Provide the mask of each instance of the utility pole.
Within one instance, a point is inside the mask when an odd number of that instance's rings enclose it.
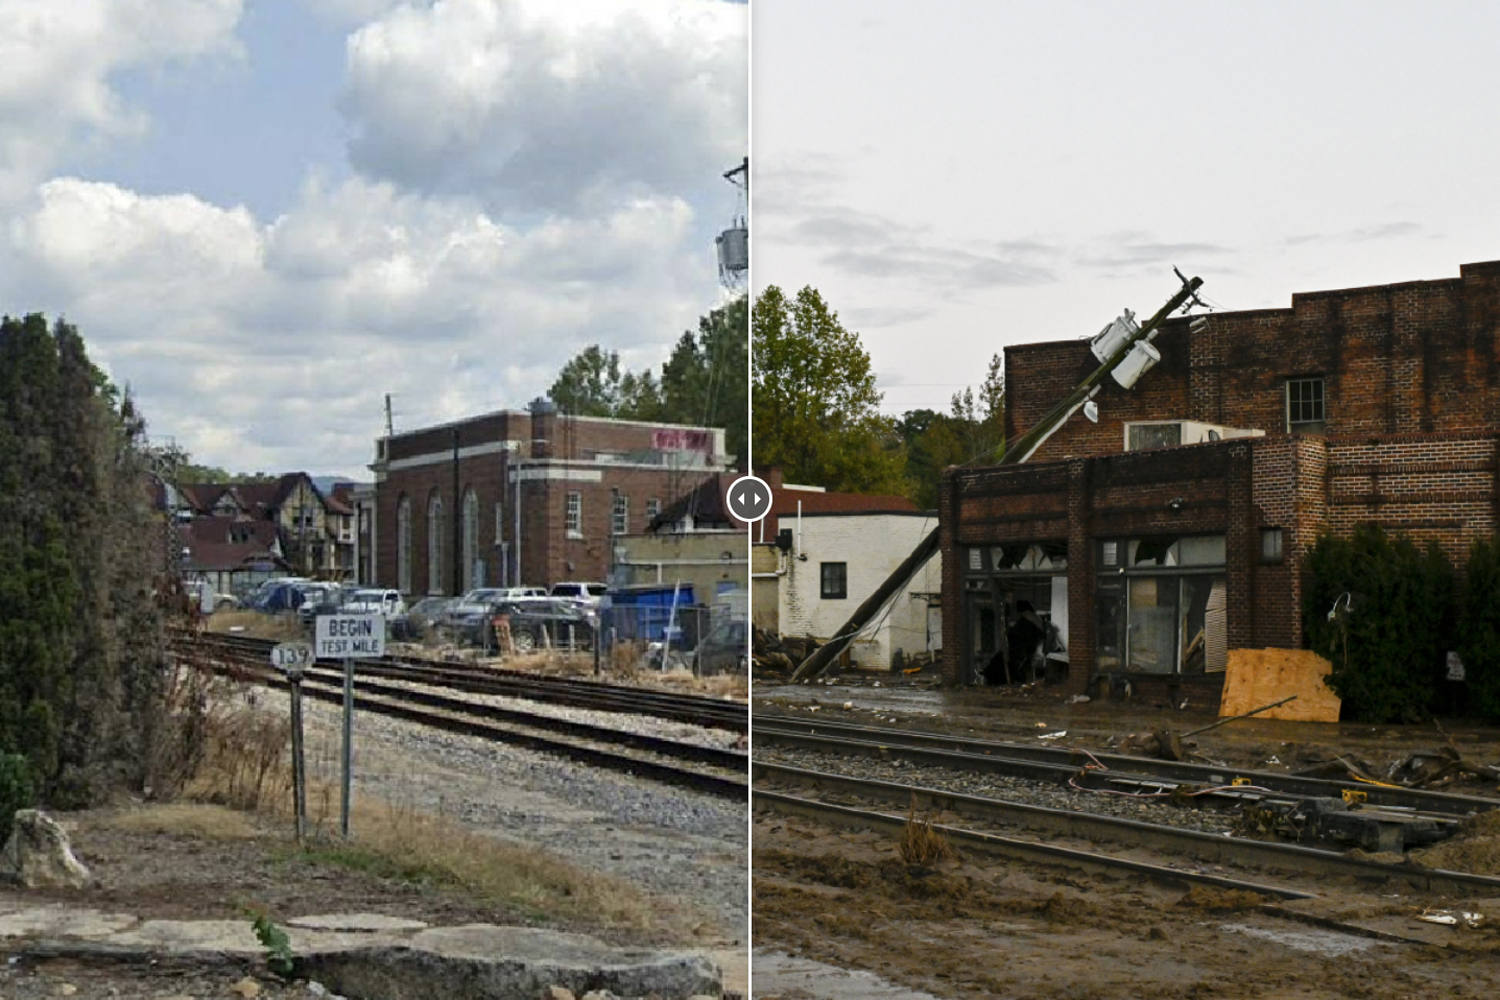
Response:
[[[462,504],[460,493],[460,431],[456,425],[452,431],[452,464],[453,512],[453,566],[452,571],[453,589],[452,594],[456,597],[462,595],[466,588],[462,555],[461,542],[464,527]]]
[[[1104,378],[1117,368],[1137,344],[1147,340],[1164,320],[1185,303],[1197,301],[1195,292],[1202,284],[1202,278],[1185,279],[1178,271],[1183,286],[1168,302],[1117,347],[1102,363],[1027,431],[1001,448],[995,464],[1017,464],[1028,459],[1043,442],[1096,394]],[[790,680],[804,683],[820,676],[856,635],[866,627],[876,614],[938,549],[940,529],[934,528],[897,568],[855,611],[829,642],[815,650],[796,668]]]

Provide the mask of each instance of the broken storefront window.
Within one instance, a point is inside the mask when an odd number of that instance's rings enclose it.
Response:
[[[966,657],[972,684],[1000,684],[1036,680],[1049,669],[1049,663],[1059,670],[1066,665],[1067,607],[1067,547],[1064,540],[969,548],[965,561],[964,619],[966,623]]]
[[[1098,670],[1164,674],[1187,674],[1223,671],[1227,655],[1225,548],[1223,535],[1109,540],[1099,542],[1099,571],[1096,588],[1096,665]]]

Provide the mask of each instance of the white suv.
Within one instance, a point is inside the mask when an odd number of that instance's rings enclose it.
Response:
[[[590,607],[598,605],[608,590],[607,584],[592,582],[559,582],[552,586],[549,596],[569,600],[577,604]]]
[[[340,609],[345,614],[384,614],[388,619],[406,615],[407,607],[399,591],[392,589],[359,589],[347,596]]]

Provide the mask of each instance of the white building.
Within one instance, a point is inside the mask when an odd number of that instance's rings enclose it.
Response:
[[[852,613],[938,525],[934,513],[887,511],[803,513],[798,519],[782,518],[780,527],[792,529],[791,547],[779,556],[778,616],[782,635],[810,636],[821,641],[831,639]],[[904,658],[937,651],[941,645],[940,597],[941,587],[941,553],[934,555],[851,645],[848,653],[855,666],[888,671],[898,650]]]

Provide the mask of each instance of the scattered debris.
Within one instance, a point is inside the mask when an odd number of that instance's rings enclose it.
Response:
[[[1063,738],[1067,735],[1067,730],[1062,730],[1054,732],[1039,735],[1037,739],[1044,740],[1051,740]]]
[[[1067,699],[1067,704],[1076,704],[1087,703],[1091,701],[1090,695],[1079,693],[1081,694],[1076,694]]]
[[[1460,924],[1468,928],[1476,928],[1482,925],[1485,919],[1483,913],[1468,911],[1461,911],[1435,910],[1427,909],[1417,916],[1418,920],[1430,923],[1451,926],[1456,926]]]

